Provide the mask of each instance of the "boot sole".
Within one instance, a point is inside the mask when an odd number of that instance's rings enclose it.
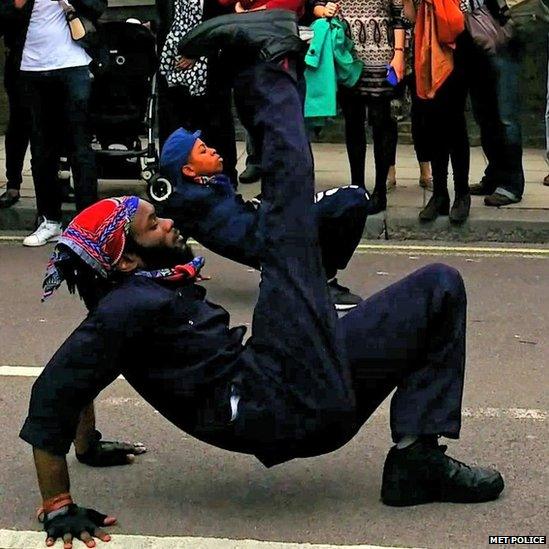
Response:
[[[491,477],[493,480],[486,483],[484,487],[473,493],[469,492],[455,495],[436,494],[430,493],[426,490],[421,494],[416,497],[407,497],[401,493],[405,490],[400,488],[400,494],[395,497],[388,497],[382,493],[381,500],[385,505],[396,507],[404,507],[438,502],[459,503],[481,503],[496,500],[504,489],[504,482],[501,476],[496,473]],[[417,486],[415,490],[417,494]]]

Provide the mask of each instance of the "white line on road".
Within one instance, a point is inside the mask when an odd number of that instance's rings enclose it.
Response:
[[[284,542],[269,542],[254,540],[236,540],[221,538],[182,537],[167,537],[113,534],[113,539],[104,547],[110,549],[255,549],[398,549],[393,547],[366,545],[336,545]],[[0,529],[0,549],[45,549],[45,536],[44,532],[19,531]],[[85,547],[83,543],[75,542],[74,548]],[[61,547],[62,543],[59,540],[55,547]],[[104,545],[99,542],[98,547]]]
[[[515,247],[487,246],[433,245],[424,245],[372,243],[370,244],[359,244],[356,249],[358,254],[365,253],[393,253],[402,254],[415,253],[420,255],[453,254],[468,254],[492,257],[508,255],[515,256],[524,256],[544,258],[549,258],[549,248],[545,247],[534,248],[517,246]],[[0,235],[0,242],[19,242],[24,239],[24,235]],[[188,239],[188,243],[192,245],[202,247],[200,244],[192,239]]]
[[[489,418],[504,418],[526,420],[546,421],[547,417],[547,411],[540,409],[531,409],[512,407],[508,408],[490,407],[481,407],[477,408],[464,408],[462,411],[462,416],[476,419]],[[41,373],[44,367],[19,366],[5,366],[0,366],[0,376],[11,377],[38,377]],[[116,405],[124,405],[134,400],[138,403],[138,399],[110,399],[108,403]],[[119,376],[118,379],[123,380],[123,376]]]

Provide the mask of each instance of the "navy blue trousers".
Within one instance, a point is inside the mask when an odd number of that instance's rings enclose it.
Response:
[[[57,174],[59,159],[64,146],[68,146],[69,158],[74,178],[76,209],[78,213],[98,200],[97,178],[94,152],[91,147],[92,137],[90,131],[88,106],[91,90],[91,75],[88,67],[71,67],[52,71],[36,72],[23,71],[21,75],[24,84],[26,100],[31,110],[31,138],[32,170],[36,196],[38,214],[52,221],[61,221],[61,210],[62,202],[61,187],[58,183]]]
[[[242,369],[235,388],[241,399],[238,415],[234,423],[234,433],[244,450],[255,454],[265,465],[270,466],[293,458],[316,455],[336,449],[351,439],[382,401],[396,388],[391,407],[391,427],[394,440],[406,434],[438,434],[456,438],[459,434],[464,371],[466,298],[462,279],[455,269],[442,265],[431,265],[416,272],[368,299],[342,319],[338,321],[327,290],[312,205],[314,188],[311,152],[305,130],[299,97],[293,76],[280,65],[261,63],[242,71],[235,82],[235,100],[240,102],[240,114],[248,119],[244,122],[262,133],[263,174],[259,232],[263,247],[260,292],[253,319],[252,332],[242,356]]]

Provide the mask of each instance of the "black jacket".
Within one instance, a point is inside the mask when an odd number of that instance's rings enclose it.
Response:
[[[28,0],[23,9],[16,9],[14,5],[14,0],[0,0],[0,28],[3,32],[6,47],[9,49],[9,53],[17,67],[20,67],[21,60],[27,32],[35,0]],[[103,13],[107,7],[107,0],[71,0],[71,3],[79,14],[95,23]],[[105,51],[98,45],[91,48],[87,49],[88,53],[95,61],[100,60],[103,64],[105,61]]]

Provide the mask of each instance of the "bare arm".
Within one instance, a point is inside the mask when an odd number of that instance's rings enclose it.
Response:
[[[67,465],[65,456],[57,456],[35,447],[33,452],[39,487],[43,500],[48,500],[62,493],[68,493],[70,490],[70,483]]]
[[[90,442],[95,431],[95,414],[94,403],[92,402],[82,410],[76,433],[74,442],[75,448],[77,454],[84,454],[89,450]]]

